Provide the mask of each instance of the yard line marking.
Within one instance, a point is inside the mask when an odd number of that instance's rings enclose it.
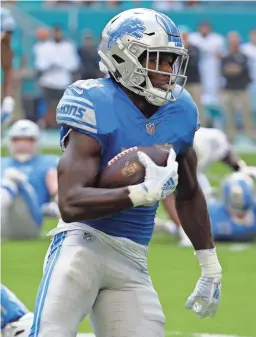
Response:
[[[166,331],[165,335],[168,336],[193,337],[241,337],[243,336],[233,335],[220,334],[206,333],[190,333],[176,332]],[[96,336],[92,333],[80,333],[76,336],[79,337],[94,337]]]

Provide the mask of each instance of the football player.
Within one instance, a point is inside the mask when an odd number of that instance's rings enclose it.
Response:
[[[208,203],[211,199],[215,199],[214,191],[208,178],[204,172],[215,162],[222,162],[234,171],[238,171],[248,175],[255,179],[256,179],[256,167],[247,165],[234,151],[225,134],[221,130],[214,128],[205,128],[201,127],[195,134],[194,141],[194,148],[196,152],[198,160],[197,174],[198,181],[205,196]],[[170,196],[163,201],[166,210],[171,220],[165,220],[157,218],[155,219],[156,226],[159,230],[171,233],[178,233],[180,236],[180,246],[191,246],[191,243],[180,225],[175,208],[174,198]],[[179,229],[175,231],[174,222]]]
[[[15,28],[15,22],[9,10],[1,7],[1,65],[3,73],[2,96],[3,97],[1,111],[1,125],[7,124],[11,117],[14,108],[13,87],[12,66],[12,62],[13,56],[11,44],[12,35]]]
[[[233,173],[225,179],[222,185],[222,200],[216,200],[209,203],[208,208],[211,221],[212,230],[215,240],[222,241],[251,241],[256,239],[256,205],[253,181],[250,177],[240,172]]]
[[[44,215],[50,212],[52,215],[59,216],[59,211],[56,202],[58,185],[57,180],[57,171],[58,157],[54,155],[42,155],[38,154],[40,133],[37,125],[31,121],[27,120],[20,120],[13,124],[8,133],[8,148],[10,153],[10,157],[3,157],[1,160],[1,170],[2,174],[1,185],[1,233],[2,239],[16,239],[35,238],[40,234]]]
[[[1,283],[1,337],[13,337],[17,336],[22,337],[28,337],[28,336],[33,319],[33,313],[29,312],[23,303],[18,299],[14,293]]]
[[[210,199],[212,196],[212,189],[209,181],[204,172],[215,162],[222,162],[234,171],[239,171],[244,173],[252,177],[252,178],[256,178],[256,167],[251,166],[247,166],[245,162],[235,153],[225,134],[221,130],[214,128],[201,128],[195,135],[194,144],[194,148],[197,154],[198,162],[198,180],[203,191],[207,199]]]
[[[185,231],[193,243],[202,272],[195,289],[187,301],[186,308],[194,310],[199,317],[213,316],[218,308],[221,290],[221,268],[213,241],[205,199],[197,181],[197,161],[193,146],[194,133],[199,126],[197,109],[189,93],[183,90],[186,81],[185,70],[188,59],[187,51],[183,46],[179,32],[171,19],[165,15],[153,10],[138,8],[120,13],[109,22],[103,31],[99,50],[101,71],[110,73],[110,78],[75,82],[67,88],[57,108],[57,120],[61,127],[61,141],[63,152],[58,168],[60,220],[58,226],[50,234],[55,236],[46,257],[46,265],[36,301],[34,320],[30,337],[75,337],[80,321],[89,314],[95,336],[100,337],[138,336],[157,337],[164,336],[165,319],[159,300],[147,270],[147,252],[154,225],[154,220],[159,201],[176,190],[176,206]],[[167,167],[158,167],[144,152],[138,152],[139,159],[146,171],[145,182],[136,185],[113,189],[103,189],[95,187],[99,176],[109,161],[120,153],[121,149],[137,146],[153,146],[168,143],[170,150]],[[175,85],[178,79],[183,81],[183,86]]]

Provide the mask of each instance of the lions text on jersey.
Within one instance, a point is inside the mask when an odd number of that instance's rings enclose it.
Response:
[[[57,108],[57,121],[61,126],[61,143],[63,148],[64,140],[70,130],[75,130],[95,138],[100,144],[102,148],[102,153],[100,169],[102,171],[110,160],[124,148],[130,148],[136,146],[153,146],[167,143],[172,145],[177,155],[181,154],[193,144],[194,133],[198,127],[198,113],[196,105],[188,92],[184,90],[179,100],[175,102],[169,102],[161,107],[152,117],[146,118],[117,84],[111,79],[100,79],[76,82],[67,88]],[[148,244],[152,234],[157,205],[150,207],[136,207],[96,221],[85,221],[88,225],[109,235],[127,238],[142,244]]]

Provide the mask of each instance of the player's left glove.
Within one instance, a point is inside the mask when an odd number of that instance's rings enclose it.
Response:
[[[254,166],[248,166],[247,165],[243,166],[240,170],[240,172],[241,172],[249,176],[253,179],[256,179],[256,167]]]
[[[197,283],[195,288],[193,292],[189,297],[186,303],[186,309],[192,309],[201,319],[208,316],[212,317],[216,312],[218,308],[221,295],[221,273],[222,269],[218,260],[215,247],[214,249],[210,249],[195,251],[202,269],[202,275]]]
[[[3,99],[1,110],[1,123],[2,125],[8,122],[10,119],[11,118],[14,107],[14,99],[12,97],[8,96]]]

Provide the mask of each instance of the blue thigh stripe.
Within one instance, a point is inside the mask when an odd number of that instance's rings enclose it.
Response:
[[[36,309],[34,315],[34,320],[32,328],[29,336],[38,337],[40,329],[40,325],[42,313],[44,306],[46,298],[49,285],[53,271],[60,254],[61,248],[66,236],[67,232],[63,232],[56,235],[55,236],[50,250],[52,254],[49,256],[43,277],[40,286],[36,302]],[[56,248],[57,245],[57,250]]]

